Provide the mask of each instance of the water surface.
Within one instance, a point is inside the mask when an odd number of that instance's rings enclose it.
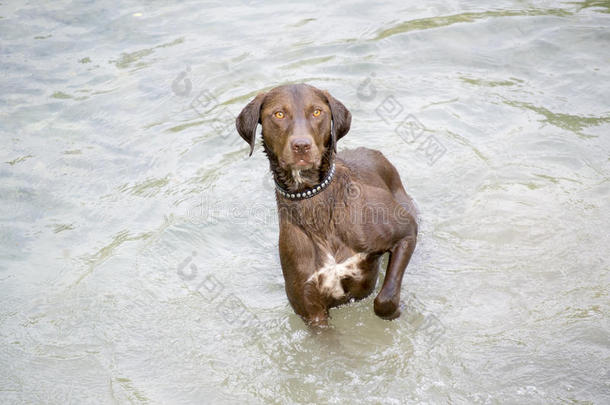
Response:
[[[0,3],[0,207],[0,403],[102,404],[282,403],[453,404],[610,404],[609,274],[610,216],[610,2],[500,1],[489,7],[470,1],[275,3],[256,1],[116,2],[101,1],[7,2]],[[292,82],[306,82],[329,91],[353,112],[352,129],[338,147],[377,147],[395,164],[421,212],[420,241],[403,282],[403,317],[390,323],[375,317],[370,299],[331,311],[333,329],[322,335],[311,334],[287,304],[277,250],[278,233],[272,184],[260,144],[252,157],[233,127],[234,117],[257,92]]]

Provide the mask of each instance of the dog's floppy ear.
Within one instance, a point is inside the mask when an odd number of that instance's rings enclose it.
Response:
[[[249,156],[251,156],[253,152],[256,140],[256,132],[258,123],[260,123],[260,110],[265,94],[266,93],[259,93],[256,97],[245,106],[236,119],[236,128],[239,134],[250,146],[250,152]]]
[[[333,150],[336,152],[336,147],[338,140],[339,140],[348,133],[351,125],[351,113],[343,104],[328,93],[328,90],[323,92],[326,97],[331,110],[332,119],[331,130],[331,141]]]

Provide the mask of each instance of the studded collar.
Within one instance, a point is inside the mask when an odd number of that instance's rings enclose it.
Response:
[[[324,190],[331,183],[335,173],[335,163],[333,162],[330,169],[322,182],[316,186],[299,192],[292,192],[285,189],[281,186],[275,181],[277,191],[279,195],[290,200],[301,200],[310,198],[318,194]]]

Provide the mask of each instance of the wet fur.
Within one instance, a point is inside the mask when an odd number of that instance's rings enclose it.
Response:
[[[254,149],[257,123],[263,124],[263,148],[276,182],[284,189],[295,192],[314,187],[325,179],[334,162],[335,176],[324,190],[310,198],[299,200],[288,199],[276,192],[280,234],[279,242],[280,258],[287,296],[293,309],[311,326],[323,326],[327,324],[329,308],[346,303],[351,299],[361,299],[372,293],[375,287],[382,254],[391,253],[382,287],[374,301],[375,314],[386,319],[392,319],[400,315],[399,302],[402,277],[416,244],[417,226],[413,202],[404,190],[398,173],[394,167],[379,151],[363,148],[336,153],[336,144],[351,128],[351,115],[345,106],[328,93],[307,85],[299,84],[278,87],[257,96],[242,110],[235,123],[241,137]],[[299,170],[297,180],[293,175],[296,150],[287,147],[298,136],[313,139],[311,156],[319,157],[319,165],[314,164],[312,168]],[[325,119],[311,117],[311,105],[317,106],[324,102]],[[289,121],[274,122],[272,114],[277,109],[288,111]],[[368,210],[374,206],[394,215],[380,219]]]

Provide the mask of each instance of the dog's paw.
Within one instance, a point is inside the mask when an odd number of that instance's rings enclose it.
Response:
[[[374,311],[376,315],[383,319],[392,320],[398,318],[401,314],[399,297],[384,297],[381,293],[374,299]]]
[[[322,330],[328,328],[329,326],[328,320],[328,316],[322,315],[317,315],[315,316],[309,317],[305,317],[303,318],[308,326],[313,329],[316,330]]]

